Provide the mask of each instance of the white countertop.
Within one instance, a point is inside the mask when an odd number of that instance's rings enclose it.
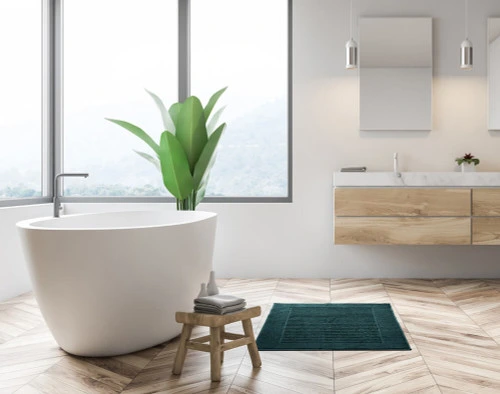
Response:
[[[500,172],[470,172],[466,173],[456,172],[402,172],[400,178],[394,172],[367,172],[361,173],[335,172],[333,178],[333,183],[334,187],[500,187]]]

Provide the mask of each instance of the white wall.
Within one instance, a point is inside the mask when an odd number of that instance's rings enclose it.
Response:
[[[454,0],[355,0],[355,9],[360,16],[426,16],[434,18],[434,47],[433,130],[429,132],[359,132],[357,71],[344,70],[344,45],[349,35],[349,2],[345,0],[294,0],[294,202],[290,204],[205,204],[200,208],[218,212],[219,222],[214,266],[221,277],[498,277],[500,273],[500,247],[477,247],[468,246],[434,247],[334,246],[332,240],[332,172],[345,165],[367,165],[370,170],[391,170],[393,152],[399,151],[403,170],[422,171],[446,171],[454,169],[454,157],[470,150],[481,159],[480,171],[500,171],[500,132],[488,132],[486,122],[486,20],[488,16],[500,15],[500,0],[474,0],[470,6],[470,38],[474,44],[475,58],[474,70],[470,72],[459,71],[459,46],[464,37],[462,2]],[[45,214],[44,209],[16,208],[14,215],[7,209],[0,211],[2,250],[0,257],[1,295],[27,289],[27,279],[16,243],[14,222],[20,218]],[[69,213],[105,210],[148,209],[145,204],[73,204],[66,207]],[[163,209],[174,209],[170,204]]]
[[[19,221],[35,217],[46,216],[51,214],[51,205],[36,205],[8,208],[0,208],[0,301],[7,299],[30,290],[31,286],[23,256],[15,224]]]

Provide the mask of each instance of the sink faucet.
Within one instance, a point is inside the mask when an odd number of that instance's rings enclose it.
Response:
[[[82,177],[86,178],[90,175],[87,173],[60,173],[55,176],[54,181],[54,195],[53,200],[54,208],[54,212],[53,216],[58,219],[60,215],[60,209],[61,205],[59,195],[59,178],[64,177]]]
[[[398,154],[396,151],[393,155],[393,168],[394,172],[399,179],[401,177],[401,173],[399,172],[398,159]]]

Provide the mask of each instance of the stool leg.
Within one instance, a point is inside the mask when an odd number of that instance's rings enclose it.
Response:
[[[176,356],[173,368],[172,373],[176,375],[181,374],[182,370],[186,356],[187,351],[186,344],[190,339],[193,327],[192,325],[184,324],[181,335],[179,346],[177,350]]]
[[[248,350],[250,355],[253,367],[256,368],[260,367],[262,364],[258,349],[256,345],[252,324],[250,319],[242,320],[242,323],[245,335],[246,336],[251,338],[252,342],[247,345]]]
[[[221,326],[223,327],[220,327],[220,341],[221,345],[224,344],[225,341],[224,340],[225,326]],[[224,351],[221,350],[220,355],[221,353],[221,363],[225,362],[224,361]]]
[[[211,380],[217,382],[221,380],[221,332],[220,327],[210,327],[210,343],[211,351],[210,349],[211,371]]]

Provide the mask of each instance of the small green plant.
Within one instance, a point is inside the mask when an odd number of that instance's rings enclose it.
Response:
[[[459,166],[463,164],[463,163],[470,164],[474,164],[476,167],[480,162],[480,160],[479,159],[474,157],[471,153],[467,153],[462,157],[456,158],[455,160]]]
[[[124,128],[145,142],[153,151],[153,155],[144,152],[134,151],[139,155],[153,164],[161,172],[164,184],[167,190],[177,199],[177,210],[195,210],[197,206],[204,198],[210,171],[214,163],[218,144],[226,126],[225,122],[217,126],[220,117],[225,107],[221,108],[212,115],[213,110],[218,100],[227,88],[223,88],[212,95],[205,107],[203,107],[201,101],[195,96],[188,97],[185,101],[175,103],[167,110],[160,98],[152,92],[145,90],[152,98],[159,109],[162,117],[164,130],[160,138],[160,143],[156,143],[144,130],[128,122],[115,119],[105,119]]]

